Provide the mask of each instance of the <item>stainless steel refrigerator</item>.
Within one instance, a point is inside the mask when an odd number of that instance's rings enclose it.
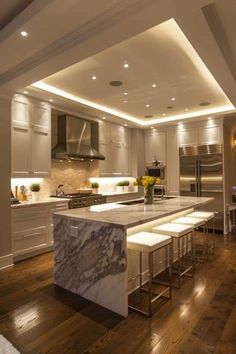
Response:
[[[180,166],[180,195],[185,196],[214,197],[214,201],[207,204],[201,207],[201,210],[216,211],[216,216],[215,225],[217,230],[223,230],[224,223],[223,202],[223,165],[222,144],[209,144],[211,145],[188,146],[179,148]]]

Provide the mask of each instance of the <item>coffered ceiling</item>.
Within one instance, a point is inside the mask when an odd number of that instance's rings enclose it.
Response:
[[[186,119],[196,119],[201,116],[213,115],[234,110],[236,99],[235,39],[232,34],[236,29],[233,13],[236,9],[236,2],[232,0],[201,0],[197,1],[179,0],[177,8],[175,0],[100,0],[99,6],[94,6],[94,0],[81,1],[69,0],[64,3],[58,0],[34,0],[20,13],[0,31],[0,49],[2,54],[0,58],[0,92],[24,92],[40,99],[51,100],[53,106],[67,109],[93,117],[110,119],[119,122],[142,126],[146,126]],[[28,33],[27,38],[21,38],[19,33],[25,29]],[[110,81],[121,81],[121,86],[111,86]]]

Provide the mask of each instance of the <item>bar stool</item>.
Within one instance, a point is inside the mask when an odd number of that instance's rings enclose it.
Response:
[[[214,212],[198,211],[197,211],[186,215],[186,216],[196,218],[200,218],[205,219],[206,225],[206,233],[207,239],[208,255],[211,250],[213,255],[214,254],[215,244],[215,216]],[[209,222],[212,221],[212,231],[210,239],[210,246],[208,242],[209,238]]]
[[[206,220],[202,218],[200,218],[194,217],[196,218],[190,217],[185,215],[185,216],[172,220],[172,223],[189,225],[193,227],[193,236],[194,240],[193,244],[194,248],[194,261],[196,261],[196,254],[195,245],[196,247],[195,238],[195,230],[199,227],[204,226],[205,229],[206,227]],[[203,250],[204,256],[207,255],[208,250],[208,246],[207,242]],[[187,248],[188,246],[188,239],[187,241]],[[206,238],[205,236],[206,241],[207,241],[207,236]],[[188,247],[187,249],[187,254],[188,252]],[[206,232],[205,235],[206,236]],[[207,259],[207,256],[206,257]]]
[[[141,232],[132,235],[127,238],[127,248],[130,250],[138,251],[140,256],[140,269],[138,274],[130,278],[129,281],[135,279],[139,277],[139,289],[143,291],[148,292],[149,296],[148,307],[148,311],[143,311],[139,308],[134,306],[129,305],[128,307],[138,312],[151,317],[152,313],[152,304],[159,298],[169,291],[169,300],[172,296],[172,242],[171,237],[165,235],[155,234],[148,232]],[[153,292],[153,288],[152,283],[160,284],[159,282],[153,279],[153,254],[157,251],[164,248],[169,249],[169,257],[170,261],[169,268],[169,281],[167,285],[163,291],[158,294]],[[142,254],[145,253],[148,255],[148,270],[143,273],[142,266]],[[148,274],[148,284],[146,288],[143,286],[142,275],[147,272]],[[155,296],[153,299],[153,295]]]
[[[181,277],[185,275],[189,275],[189,271],[191,271],[190,277],[191,276],[192,276],[194,272],[195,268],[194,261],[194,242],[193,227],[189,225],[179,224],[169,223],[165,223],[152,228],[152,232],[164,234],[172,237],[172,240],[175,239],[177,240],[177,252],[178,256],[177,257],[178,267],[177,271],[178,279],[178,285],[180,288],[181,282]],[[189,266],[184,269],[182,269],[182,260],[184,253],[182,247],[182,253],[181,250],[181,241],[188,235],[190,235],[191,241],[191,261],[190,266]]]

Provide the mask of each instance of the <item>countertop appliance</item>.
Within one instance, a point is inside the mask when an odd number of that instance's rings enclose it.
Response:
[[[72,194],[55,195],[51,195],[51,197],[65,198],[69,199],[69,207],[70,209],[86,207],[94,205],[106,203],[107,201],[107,197],[101,194],[88,194],[74,193],[70,193]]]
[[[214,201],[201,207],[202,210],[208,210],[216,213],[215,228],[219,230],[223,230],[224,223],[223,202],[223,169],[222,144],[210,144],[208,145],[203,145],[187,146],[179,148],[180,168],[180,196],[214,197]]]

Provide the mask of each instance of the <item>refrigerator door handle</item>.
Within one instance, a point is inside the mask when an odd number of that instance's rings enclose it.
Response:
[[[198,196],[198,160],[196,160],[195,163],[195,186],[196,184],[195,192],[195,196]]]
[[[197,176],[198,191],[198,195],[200,198],[201,194],[201,161],[199,160],[197,160],[197,172],[198,178]]]

